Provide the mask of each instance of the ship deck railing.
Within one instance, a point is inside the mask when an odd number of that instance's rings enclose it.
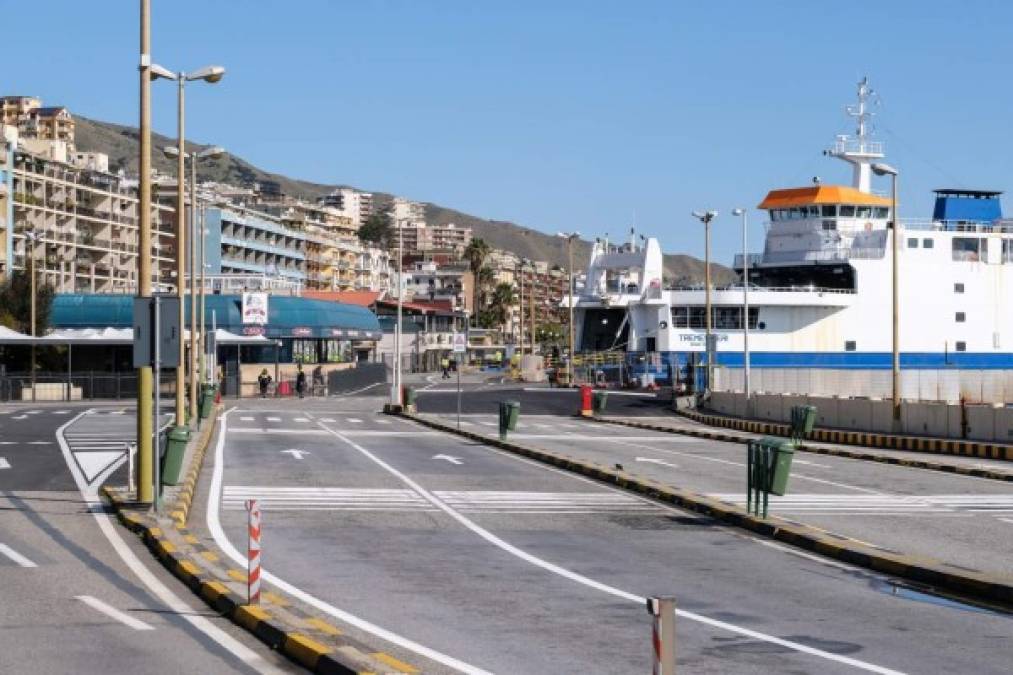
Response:
[[[959,232],[976,233],[1002,233],[1013,234],[1013,220],[981,221],[965,221],[922,219],[905,219],[901,219],[902,230],[919,231]]]
[[[749,284],[749,293],[765,292],[782,293],[801,293],[844,294],[853,295],[857,291],[853,289],[822,287],[811,285],[777,286],[765,286]],[[667,289],[673,291],[702,291],[706,289],[703,284],[674,286]],[[714,287],[712,291],[744,291],[743,284],[733,284]]]

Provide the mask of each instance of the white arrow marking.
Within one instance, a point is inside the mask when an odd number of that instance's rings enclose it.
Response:
[[[11,419],[14,420],[22,420],[27,419],[28,416],[25,414],[17,416],[12,416]]]
[[[461,465],[462,461],[458,458],[448,455],[443,454],[433,455],[432,459],[445,460],[455,465]]]
[[[0,457],[0,470],[5,469],[9,469],[12,467],[11,466],[7,459],[3,457]]]
[[[309,451],[307,451],[296,449],[281,450],[282,454],[289,454],[293,457],[298,460],[303,460],[304,455],[311,454]]]
[[[652,463],[667,466],[673,468],[678,468],[678,465],[654,458],[636,457],[634,461],[641,462]]]

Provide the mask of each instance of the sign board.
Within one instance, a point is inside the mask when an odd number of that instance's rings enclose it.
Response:
[[[244,292],[242,295],[242,324],[247,324],[266,325],[268,321],[268,294],[260,292]]]
[[[453,333],[453,353],[466,353],[467,349],[467,337],[465,333]]]
[[[179,320],[179,298],[174,295],[159,296],[159,326],[155,326],[155,298],[135,298],[133,308],[133,328],[134,332],[133,353],[134,368],[153,367],[155,363],[155,340],[159,340],[159,349],[160,367],[169,369],[179,367],[179,350],[181,335]]]

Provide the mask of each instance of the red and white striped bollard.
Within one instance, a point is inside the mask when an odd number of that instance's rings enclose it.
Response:
[[[670,597],[662,598],[648,598],[646,602],[648,612],[652,615],[652,637],[653,675],[675,675],[675,599]]]
[[[253,605],[259,604],[260,596],[261,550],[261,515],[258,500],[246,500],[246,506],[248,513],[248,573],[247,577],[248,585],[248,604]]]

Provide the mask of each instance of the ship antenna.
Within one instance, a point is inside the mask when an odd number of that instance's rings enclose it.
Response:
[[[854,138],[843,134],[837,137],[834,148],[823,153],[838,158],[853,165],[853,187],[864,192],[871,192],[871,163],[881,160],[884,156],[881,142],[869,140],[869,122],[873,114],[868,108],[869,99],[874,93],[868,82],[868,77],[863,77],[858,84],[857,103],[846,105],[845,113],[856,120],[856,130]]]

